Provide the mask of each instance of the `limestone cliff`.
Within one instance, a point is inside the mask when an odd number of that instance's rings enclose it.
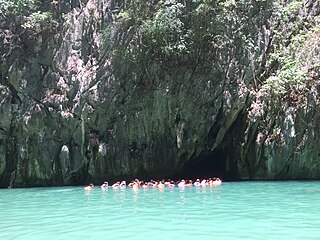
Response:
[[[317,179],[320,175],[318,142],[319,130],[318,126],[319,114],[318,46],[319,27],[318,23],[319,1],[294,1],[289,3],[278,1],[179,1],[134,1],[90,0],[86,1],[53,1],[41,4],[29,3],[21,10],[10,6],[1,8],[0,51],[1,57],[0,104],[0,187],[84,184],[90,181],[99,183],[106,179],[142,177],[149,178],[183,176],[218,176],[228,179]],[[293,57],[297,61],[288,61]]]

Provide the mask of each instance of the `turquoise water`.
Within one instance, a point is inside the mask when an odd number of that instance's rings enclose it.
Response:
[[[0,240],[22,240],[33,239],[37,240],[80,239],[137,239],[141,240],[172,239],[320,239],[320,182],[231,182],[215,188],[187,188],[183,190],[177,189],[139,189],[136,193],[130,189],[102,191],[99,187],[88,193],[79,187],[39,188],[19,189],[0,189]]]

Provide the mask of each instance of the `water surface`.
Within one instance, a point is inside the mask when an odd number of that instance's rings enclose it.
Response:
[[[102,191],[99,187],[88,193],[78,187],[40,188],[18,189],[0,189],[0,239],[7,240],[20,240],[33,239],[37,240],[80,239],[137,239],[141,240],[172,239],[305,239],[320,239],[320,182],[236,182],[224,183],[219,187],[172,189],[140,189],[135,192],[130,189]]]

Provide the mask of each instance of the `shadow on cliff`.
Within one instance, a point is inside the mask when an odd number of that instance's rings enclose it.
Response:
[[[221,149],[216,151],[202,151],[199,156],[185,163],[184,167],[182,169],[181,173],[176,177],[190,179],[203,178],[207,178],[218,177],[224,180],[235,180],[226,170],[226,159],[227,157],[225,152]]]

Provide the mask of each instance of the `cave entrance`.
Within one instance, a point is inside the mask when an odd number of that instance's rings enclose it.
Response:
[[[184,178],[190,179],[203,178],[207,178],[218,177],[224,180],[232,180],[226,170],[227,153],[222,150],[210,151],[203,151],[196,157],[185,163],[182,169],[181,174],[179,177]]]

